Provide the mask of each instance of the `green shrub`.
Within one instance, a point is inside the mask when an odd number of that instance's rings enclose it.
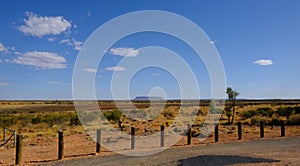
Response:
[[[292,107],[279,107],[277,110],[277,114],[280,116],[285,116],[288,120],[289,116],[291,116],[293,113],[294,115],[295,109]]]
[[[111,111],[107,111],[103,113],[105,118],[109,121],[111,120],[116,122],[120,121],[121,115],[122,117],[122,112],[118,110],[115,110]]]
[[[248,110],[250,111],[245,111],[240,114],[241,118],[242,116],[242,119],[246,120],[245,119],[251,118],[255,116],[258,116],[260,114],[258,112],[253,110]]]
[[[31,122],[33,124],[38,124],[42,122],[42,116],[40,115],[35,116],[37,117],[32,117]]]
[[[72,116],[70,118],[70,126],[76,126],[81,124],[79,119],[77,115],[78,114],[72,114]]]
[[[275,113],[274,112],[271,108],[267,107],[262,107],[264,108],[259,108],[255,111],[262,116],[269,117],[273,117],[271,116]]]
[[[297,115],[291,115],[288,119],[288,124],[293,125],[300,125],[300,114],[295,114]]]
[[[17,121],[14,117],[10,117],[6,116],[4,117],[0,117],[0,123],[1,127],[9,127],[13,125],[15,124],[13,123]]]
[[[295,108],[294,106],[295,114],[300,114],[300,106],[296,106]]]
[[[54,125],[61,125],[65,124],[65,122],[67,118],[65,115],[58,113],[53,113],[49,114],[46,114],[43,119],[44,122],[48,124],[48,126],[52,127]]]
[[[258,116],[255,116],[251,118],[251,125],[259,125],[261,120],[262,121],[263,121],[265,125],[271,124],[272,120],[271,118]]]

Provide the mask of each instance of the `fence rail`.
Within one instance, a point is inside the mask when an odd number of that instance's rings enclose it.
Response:
[[[0,144],[0,148],[1,147],[7,144],[9,141],[10,140],[11,140],[13,136],[14,138],[14,145],[16,146],[17,141],[15,140],[17,139],[16,135],[16,131],[12,130],[13,129],[5,128],[4,126],[3,137],[3,142],[4,143]],[[12,133],[7,139],[6,135],[7,137],[7,131],[10,131]]]

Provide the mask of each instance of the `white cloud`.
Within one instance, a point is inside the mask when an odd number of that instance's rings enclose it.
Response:
[[[85,69],[81,69],[84,71],[93,73],[97,72],[97,69],[93,68],[83,68]]]
[[[68,30],[71,26],[71,22],[63,18],[63,16],[45,16],[43,17],[36,14],[30,12],[26,12],[27,19],[23,19],[25,24],[18,27],[19,30],[25,34],[34,36],[41,37],[45,35],[57,35]]]
[[[17,58],[13,59],[13,62],[17,64],[27,65],[36,67],[39,69],[61,69],[66,68],[66,63],[65,65],[66,60],[65,58],[61,56],[56,53],[46,52],[42,52],[35,51],[31,52],[27,52],[23,54]]]
[[[262,60],[258,60],[253,63],[264,66],[271,65],[273,64],[272,60],[266,59],[260,59]]]
[[[56,40],[56,38],[54,37],[50,37],[52,38],[48,38],[48,41],[52,42]]]
[[[73,41],[73,45],[75,50],[80,51],[82,46],[82,42],[78,41],[77,42],[74,38]]]
[[[217,41],[218,43],[218,40],[214,40],[214,41],[209,42],[214,45]]]
[[[1,42],[0,44],[0,52],[4,52],[8,50],[7,49]]]
[[[138,55],[139,53],[140,52],[136,49],[128,47],[121,47],[119,48],[111,48],[109,52],[111,53],[109,54],[115,55],[127,57],[134,57]]]
[[[0,63],[2,63],[2,60],[0,58]]]
[[[72,44],[70,40],[68,39],[61,39],[63,40],[59,41],[59,44],[65,44],[66,42],[66,44],[71,46]]]
[[[10,84],[5,82],[0,82],[0,87],[6,86],[10,86]]]
[[[74,46],[74,49],[78,51],[81,49],[82,43],[82,42],[75,40],[77,39],[72,38],[72,40],[68,39],[63,39],[58,43],[61,44],[67,44],[69,46]]]
[[[125,71],[125,68],[118,66],[112,66],[114,67],[109,67],[105,68],[105,70],[112,71]]]
[[[65,85],[63,86],[67,85],[68,85],[68,84],[56,81],[49,81],[51,82],[47,82],[47,84],[54,85]]]

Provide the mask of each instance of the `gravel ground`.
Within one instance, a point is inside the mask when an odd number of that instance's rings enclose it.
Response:
[[[206,165],[210,166],[233,165],[300,165],[300,137],[295,137],[291,138],[266,139],[244,142],[240,142],[221,144],[210,144],[199,146],[176,148],[172,148],[158,154],[142,157],[132,157],[121,155],[102,156],[85,158],[76,159],[50,163],[43,165],[76,165],[80,166],[93,165]]]

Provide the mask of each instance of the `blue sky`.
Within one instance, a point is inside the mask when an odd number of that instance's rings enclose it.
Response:
[[[72,99],[72,79],[73,69],[77,56],[85,41],[97,28],[109,20],[126,13],[142,10],[163,10],[178,14],[194,22],[206,32],[217,49],[223,62],[228,85],[240,92],[239,98],[300,98],[300,79],[299,75],[300,53],[300,2],[296,0],[281,0],[209,1],[181,1],[177,0],[169,1],[143,1],[137,0],[123,1],[17,1],[3,1],[0,7],[0,21],[0,99]],[[197,78],[201,98],[210,98],[210,81],[205,66],[192,50],[181,41],[167,35],[152,32],[130,35],[114,44],[112,48],[108,50],[97,69],[87,68],[86,73],[95,73],[95,78],[97,98],[102,99],[111,99],[110,84],[113,71],[119,70],[118,73],[126,72],[126,68],[116,65],[125,57],[134,58],[140,54],[137,49],[151,45],[165,47],[179,54],[191,67]],[[148,95],[150,90],[155,87],[162,87],[169,98],[180,98],[180,93],[177,82],[171,74],[158,68],[148,68],[137,73],[130,83],[130,97],[142,95]]]

